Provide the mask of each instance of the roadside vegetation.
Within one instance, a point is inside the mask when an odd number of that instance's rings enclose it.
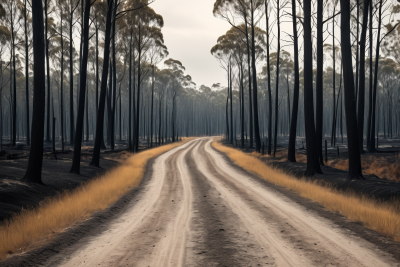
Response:
[[[214,141],[211,145],[218,150],[226,154],[235,164],[269,182],[286,188],[295,192],[301,196],[312,200],[319,203],[329,210],[338,212],[347,217],[351,220],[360,222],[368,228],[376,231],[397,241],[400,241],[400,201],[394,201],[390,203],[386,202],[382,202],[366,197],[361,197],[350,191],[346,192],[340,192],[330,187],[329,184],[316,181],[313,182],[305,179],[299,179],[295,178],[281,170],[270,167],[255,157],[232,148],[225,146],[220,142]]]
[[[41,240],[49,239],[57,233],[72,225],[89,217],[95,212],[106,208],[131,189],[138,186],[143,178],[147,162],[153,158],[190,140],[185,137],[182,142],[178,142],[143,151],[143,152],[131,155],[124,163],[119,166],[112,169],[105,174],[86,183],[74,190],[61,193],[55,197],[45,200],[41,205],[34,209],[27,209],[0,224],[0,259],[4,260],[7,254],[23,251],[31,245]]]

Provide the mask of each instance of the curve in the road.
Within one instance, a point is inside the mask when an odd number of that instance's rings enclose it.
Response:
[[[103,234],[78,242],[76,252],[66,257],[60,266],[330,266],[392,266],[397,264],[392,258],[371,244],[312,212],[280,193],[270,188],[253,176],[227,162],[223,156],[211,147],[212,138],[201,138],[189,142],[160,156],[154,161],[152,178],[146,185],[145,191],[127,211],[109,224]]]

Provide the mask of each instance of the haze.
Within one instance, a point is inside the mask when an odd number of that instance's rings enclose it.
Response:
[[[169,52],[168,58],[179,59],[186,68],[186,73],[192,76],[194,82],[199,86],[202,84],[209,86],[218,82],[224,85],[226,84],[225,78],[226,74],[219,66],[217,62],[210,52],[211,47],[215,45],[218,37],[226,32],[230,27],[227,22],[213,16],[212,11],[214,0],[156,0],[151,6],[157,13],[162,15],[164,19],[164,26],[163,30],[165,44],[167,45]]]

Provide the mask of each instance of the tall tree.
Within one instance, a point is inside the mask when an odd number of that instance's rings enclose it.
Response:
[[[304,32],[304,104],[304,115],[306,139],[307,167],[307,169],[304,175],[311,176],[317,173],[322,173],[319,163],[318,148],[316,141],[316,137],[314,119],[313,89],[313,71],[312,66],[313,62],[312,53],[312,42],[311,19],[312,15],[311,8],[311,0],[306,0],[303,2],[304,18],[303,24]]]
[[[349,159],[349,172],[348,179],[364,179],[361,170],[361,164],[359,144],[357,127],[356,108],[354,81],[352,59],[352,55],[350,33],[350,2],[346,0],[340,0],[341,8],[341,40],[342,45],[341,47],[342,55],[348,62],[347,64],[343,64],[344,95],[345,101],[346,123]]]
[[[31,139],[32,143],[30,149],[27,171],[23,179],[23,181],[42,184],[41,178],[43,155],[44,120],[45,108],[45,89],[43,85],[45,84],[45,68],[44,39],[43,8],[41,0],[32,0],[32,17],[33,39],[33,60],[34,66],[33,70],[34,74],[34,95],[33,102],[32,125],[32,134]]]
[[[79,103],[77,117],[76,132],[74,148],[74,152],[73,161],[70,173],[80,173],[80,165],[81,147],[83,132],[84,109],[85,105],[86,78],[87,74],[87,66],[89,46],[89,20],[90,14],[91,0],[80,0],[85,2],[85,6],[83,22],[83,29],[82,36],[83,42],[82,57],[80,79],[80,86]]]
[[[298,45],[297,20],[296,5],[296,0],[292,0],[292,23],[293,31],[294,53],[294,76],[293,101],[292,118],[290,122],[290,132],[289,136],[288,155],[288,161],[292,162],[296,162],[295,151],[296,137],[297,121],[298,113],[299,91],[299,73],[298,50],[299,50]]]

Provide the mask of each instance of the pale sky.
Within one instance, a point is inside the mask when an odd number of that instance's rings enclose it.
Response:
[[[214,83],[220,83],[223,85],[227,84],[225,71],[221,69],[216,59],[211,55],[210,50],[216,43],[218,37],[226,33],[230,27],[227,22],[213,16],[212,11],[215,0],[156,0],[151,6],[157,13],[163,16],[164,20],[164,26],[162,30],[164,37],[165,44],[168,48],[170,58],[180,60],[186,69],[186,74],[190,75],[197,86],[203,85],[210,86]]]

